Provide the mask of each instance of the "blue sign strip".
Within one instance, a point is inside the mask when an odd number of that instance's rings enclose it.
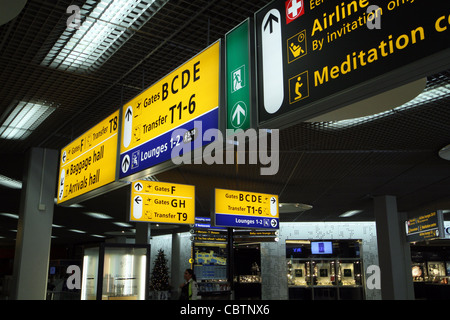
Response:
[[[277,218],[257,217],[240,215],[228,214],[221,214],[215,213],[215,226],[234,227],[252,228],[275,229],[279,229],[279,219]]]
[[[190,151],[202,147],[213,141],[203,141],[203,133],[210,129],[218,129],[218,117],[219,111],[217,107],[207,113],[165,133],[130,150],[120,155],[120,162],[121,166],[119,174],[119,178],[123,178],[167,161],[172,159],[172,150],[177,147],[181,151],[180,144],[190,143]],[[185,142],[186,136],[183,132],[192,138],[190,142]],[[182,152],[177,152],[176,156],[184,154]],[[182,134],[173,135],[175,131]]]

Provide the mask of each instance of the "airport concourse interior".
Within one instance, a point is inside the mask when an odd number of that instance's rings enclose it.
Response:
[[[404,300],[444,300],[450,296],[450,1],[441,1],[431,6],[425,1],[313,0],[2,0],[0,10],[0,300],[196,300],[205,301],[279,301]]]

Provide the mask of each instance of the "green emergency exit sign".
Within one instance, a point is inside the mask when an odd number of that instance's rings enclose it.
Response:
[[[252,85],[253,85],[251,76],[252,72],[252,30],[249,18],[226,34],[225,38],[226,44],[226,77],[227,81],[226,86],[227,96],[226,94],[227,116],[227,129],[239,129],[246,130],[252,127],[253,121],[253,114],[252,109],[253,105],[252,93],[253,95]]]

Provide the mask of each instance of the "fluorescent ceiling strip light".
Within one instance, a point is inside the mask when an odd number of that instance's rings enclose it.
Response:
[[[93,234],[91,234],[92,237],[101,238],[105,238],[105,236]]]
[[[0,138],[5,139],[19,140],[24,140],[53,112],[56,108],[39,104],[23,102],[19,102],[15,108],[1,125],[0,128]]]
[[[1,216],[3,216],[15,219],[19,219],[19,216],[15,214],[7,213],[0,213]]]
[[[351,217],[360,213],[364,211],[362,210],[350,210],[352,211],[348,211],[344,213],[339,216],[340,217],[344,218]]]
[[[71,229],[67,230],[75,233],[79,233],[83,234],[87,232],[84,231],[75,229]]]
[[[0,175],[0,185],[10,188],[15,189],[21,189],[22,187],[22,182],[13,179],[5,176],[4,175]]]
[[[73,27],[68,27],[63,33],[44,59],[42,64],[55,68],[72,71],[86,71],[90,69],[99,67],[133,35],[133,31],[129,32],[129,28],[138,29],[150,19],[152,15],[147,12],[152,5],[162,7],[168,0],[159,1],[151,0],[88,0],[82,7],[79,14],[83,16],[88,15],[83,22],[75,32]]]
[[[93,218],[100,219],[104,219],[102,220],[108,219],[112,219],[112,217],[108,215],[102,213],[90,212],[85,212],[83,213]]]
[[[131,227],[133,226],[127,223],[119,222],[113,222],[113,224],[114,224],[121,227]]]
[[[374,120],[384,117],[392,115],[398,112],[410,109],[431,101],[439,100],[448,97],[450,94],[450,83],[442,86],[425,91],[420,94],[415,98],[408,102],[400,106],[374,115],[366,116],[358,118],[342,120],[328,123],[326,127],[333,129],[341,129]]]

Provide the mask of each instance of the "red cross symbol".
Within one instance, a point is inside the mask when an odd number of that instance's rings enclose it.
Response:
[[[304,14],[304,1],[302,0],[289,0],[285,2],[286,10],[286,23],[288,24]]]

